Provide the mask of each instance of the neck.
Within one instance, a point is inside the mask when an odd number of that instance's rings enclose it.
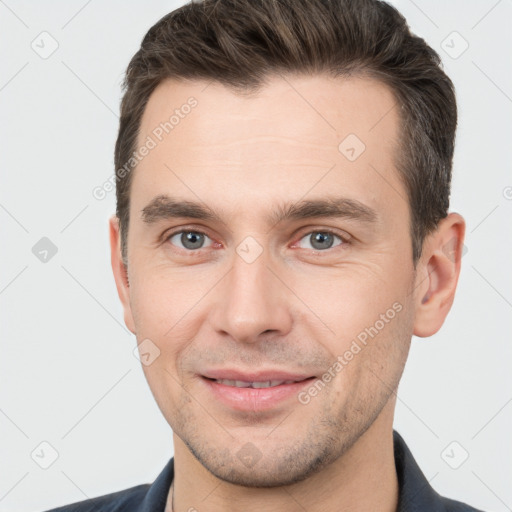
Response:
[[[169,493],[166,512],[181,512],[207,509],[210,512],[218,512],[229,510],[235,512],[262,512],[278,510],[284,512],[296,511],[298,507],[309,512],[333,512],[378,510],[382,512],[396,512],[399,492],[393,450],[392,423],[392,415],[386,414],[385,408],[379,417],[372,425],[342,457],[304,481],[292,485],[272,488],[251,488],[234,485],[217,478],[204,468],[190,452],[185,444],[174,434],[175,453],[174,458],[174,479]]]

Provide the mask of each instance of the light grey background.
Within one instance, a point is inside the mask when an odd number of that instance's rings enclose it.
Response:
[[[153,481],[173,453],[171,430],[156,406],[134,353],[135,337],[125,328],[110,266],[107,220],[115,210],[115,192],[100,201],[91,192],[113,174],[113,150],[117,132],[121,76],[149,26],[184,2],[61,1],[31,2],[0,0],[1,67],[0,84],[1,153],[0,224],[1,234],[0,271],[1,343],[0,372],[0,511],[38,511]],[[489,511],[512,511],[512,378],[511,374],[512,260],[512,152],[512,44],[510,0],[397,1],[393,2],[409,21],[411,28],[441,54],[446,70],[456,85],[460,112],[451,209],[462,213],[467,221],[467,248],[454,306],[441,332],[428,339],[415,339],[399,391],[395,427],[404,436],[427,478],[438,492]],[[48,237],[59,251],[45,263],[31,251],[42,237]],[[47,470],[38,465],[51,462],[52,449],[41,443],[48,442],[59,455]],[[52,49],[53,39],[59,46],[47,59],[39,55]],[[457,469],[451,469],[462,461],[466,451],[470,457]]]

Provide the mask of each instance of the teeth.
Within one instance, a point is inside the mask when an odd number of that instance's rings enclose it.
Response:
[[[286,381],[278,380],[274,380],[259,382],[249,382],[236,380],[222,379],[217,379],[216,382],[226,385],[235,387],[244,388],[252,387],[253,388],[263,388],[274,387],[283,384],[288,384],[296,381],[291,380]]]
[[[273,386],[277,386],[275,385],[281,384],[281,381],[267,381],[263,382],[253,382],[252,385],[253,388],[267,388]]]
[[[251,384],[248,382],[246,382],[237,380],[235,381],[230,381],[228,382],[233,382],[233,384],[229,384],[229,385],[233,385],[236,387],[250,387]]]

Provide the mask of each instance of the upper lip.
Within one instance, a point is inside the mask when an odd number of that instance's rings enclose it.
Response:
[[[283,381],[301,381],[313,377],[312,375],[308,374],[289,373],[289,372],[278,370],[268,370],[255,372],[235,370],[236,369],[221,369],[213,370],[204,371],[201,375],[206,378],[221,380],[219,379],[235,380],[249,382]]]

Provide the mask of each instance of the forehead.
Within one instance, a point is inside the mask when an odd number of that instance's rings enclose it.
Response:
[[[377,80],[363,77],[343,78],[334,78],[322,75],[306,76],[270,76],[260,90],[250,95],[242,95],[216,81],[185,81],[165,80],[159,84],[150,97],[141,121],[141,134],[150,133],[163,122],[168,121],[172,114],[184,107],[191,98],[197,99],[197,106],[188,114],[173,126],[173,136],[187,136],[192,132],[197,143],[212,141],[221,142],[249,136],[268,135],[288,135],[299,140],[302,135],[309,140],[337,146],[342,136],[351,130],[365,142],[373,142],[372,131],[387,133],[392,139],[398,122],[393,93],[388,86]],[[212,132],[223,120],[230,120],[222,132]]]
[[[154,146],[138,165],[133,179],[132,194],[138,194],[140,201],[136,206],[162,192],[203,199],[211,196],[212,190],[216,190],[219,201],[226,198],[235,207],[265,192],[278,198],[298,199],[309,191],[321,194],[338,186],[354,197],[363,196],[377,208],[387,201],[405,197],[405,191],[396,171],[394,160],[398,143],[399,121],[395,98],[389,87],[376,80],[368,78],[333,78],[325,76],[293,76],[271,77],[256,94],[241,95],[217,82],[166,80],[157,87],[150,97],[143,115],[138,140],[139,148],[151,138]],[[238,201],[231,193],[237,192]]]

